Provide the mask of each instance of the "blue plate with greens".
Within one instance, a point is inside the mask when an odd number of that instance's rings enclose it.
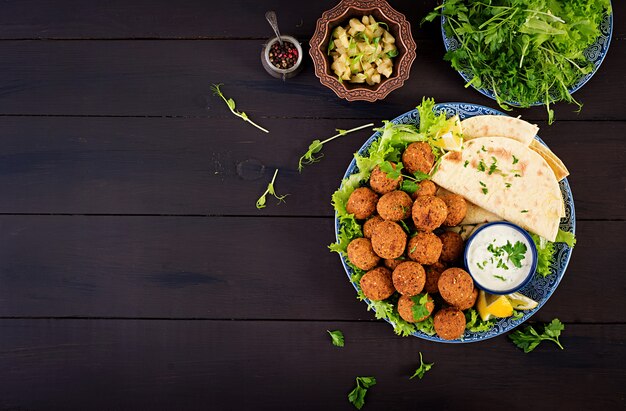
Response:
[[[358,298],[366,302],[368,308],[374,311],[377,318],[384,319],[392,325],[396,334],[404,336],[412,335],[426,340],[449,343],[465,343],[481,341],[506,333],[523,323],[533,315],[545,304],[556,289],[563,277],[571,256],[572,250],[567,244],[559,242],[547,242],[539,249],[540,261],[542,254],[545,262],[550,265],[542,270],[549,274],[545,276],[535,274],[531,282],[523,288],[520,292],[538,302],[537,308],[526,311],[520,311],[518,316],[482,322],[474,309],[466,311],[467,328],[461,339],[451,341],[442,339],[435,334],[432,324],[432,316],[421,323],[411,324],[401,319],[396,309],[397,293],[385,301],[370,301],[362,295],[358,282],[364,272],[352,266],[347,259],[345,252],[348,241],[360,235],[360,229],[354,226],[355,220],[346,217],[338,203],[345,202],[350,192],[360,185],[364,185],[366,181],[361,178],[356,159],[353,159],[345,173],[340,189],[332,196],[336,208],[335,219],[335,231],[337,243],[331,245],[331,250],[339,252],[342,264],[348,277],[358,294]],[[437,114],[445,113],[447,117],[458,115],[461,120],[478,115],[506,115],[500,111],[480,105],[465,103],[443,103],[435,104],[432,111]],[[560,229],[575,234],[575,213],[573,196],[566,178],[559,182],[564,201],[566,212],[560,223]],[[420,121],[419,111],[415,109],[401,115],[390,122],[397,125],[405,124],[419,127]],[[358,151],[357,156],[367,157],[371,146],[381,139],[382,133],[377,130]],[[546,145],[537,135],[536,138],[542,144]]]

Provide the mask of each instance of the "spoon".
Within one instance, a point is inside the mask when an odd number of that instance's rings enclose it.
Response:
[[[283,45],[283,41],[282,41],[278,27],[277,18],[276,13],[273,11],[267,11],[265,15],[266,18],[276,35],[281,46]]]

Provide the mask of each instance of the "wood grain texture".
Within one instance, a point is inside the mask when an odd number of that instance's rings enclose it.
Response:
[[[0,404],[5,408],[83,410],[87,403],[92,410],[182,409],[259,410],[293,409],[306,410],[334,409],[353,410],[346,398],[356,376],[373,375],[378,383],[366,395],[366,409],[483,409],[486,403],[491,407],[518,410],[528,410],[530,390],[536,409],[621,409],[625,406],[626,350],[623,341],[626,325],[566,325],[561,341],[566,348],[561,352],[554,344],[544,343],[530,354],[524,354],[503,336],[476,344],[462,346],[431,343],[413,338],[394,337],[383,323],[182,321],[1,320],[0,327],[3,337],[0,341]],[[422,380],[408,378],[417,366],[421,350],[425,361],[436,363]],[[346,338],[345,349],[332,347],[326,329],[342,329]]]
[[[332,136],[335,128],[349,128],[364,124],[364,120],[263,119],[258,121],[271,130],[266,134],[232,116],[221,119],[67,118],[47,117],[0,117],[0,134],[3,140],[0,163],[0,213],[149,214],[333,216],[330,195],[337,188],[353,154],[372,133],[364,130],[335,141],[323,148],[324,157],[319,163],[306,167],[301,174],[297,172],[298,159],[313,139]],[[622,170],[626,157],[626,122],[569,122],[563,121],[550,126],[540,122],[540,135],[563,160],[573,174],[570,178],[578,219],[621,219],[625,217],[626,192],[617,188],[626,186],[626,178]],[[276,186],[279,193],[291,193],[280,207],[271,199],[264,210],[256,210],[255,203],[271,178],[276,167],[280,170]],[[370,119],[380,126],[380,117]]]
[[[333,7],[339,2],[332,0],[324,0],[312,2],[299,2],[295,8],[293,2],[285,0],[272,0],[261,2],[250,0],[231,1],[219,3],[219,10],[210,2],[196,0],[174,3],[163,0],[136,0],[131,3],[121,0],[106,1],[102,0],[86,2],[71,0],[60,1],[42,0],[12,0],[3,2],[3,12],[0,16],[0,39],[13,39],[17,38],[40,39],[94,38],[109,39],[154,38],[268,38],[271,34],[271,30],[263,18],[265,11],[272,9],[277,11],[281,30],[297,37],[308,38],[314,31],[316,21],[324,11]],[[420,25],[421,19],[438,4],[433,0],[390,0],[390,4],[405,15],[412,26],[414,38],[432,38],[439,35],[437,23]],[[623,39],[626,33],[622,23],[626,17],[624,8],[619,1],[613,1],[616,25],[613,38]]]
[[[0,317],[57,317],[61,316],[241,319],[370,320],[374,318],[363,303],[358,301],[336,254],[330,253],[325,246],[334,240],[332,218],[235,218],[48,216],[1,216],[0,221],[0,285]],[[553,296],[536,316],[547,321],[555,316],[570,322],[626,322],[626,306],[623,297],[626,291],[626,280],[619,268],[619,259],[626,251],[622,238],[626,222],[583,222],[578,225],[578,243],[563,281]],[[598,304],[588,304],[591,295],[598,299]]]
[[[380,104],[341,101],[332,91],[320,84],[308,59],[302,73],[286,82],[272,78],[263,69],[260,62],[261,40],[170,41],[0,41],[0,53],[3,57],[0,85],[0,114],[23,115],[189,116],[222,117],[230,115],[222,102],[210,94],[210,83],[225,83],[224,92],[238,102],[240,108],[253,117],[358,118],[369,119],[375,111],[379,117],[390,119],[414,107],[425,96],[433,97],[438,101],[465,101],[495,107],[495,102],[472,89],[465,89],[463,80],[443,59],[444,49],[439,39],[418,42],[418,54],[411,71],[411,77],[402,88],[393,92]],[[580,113],[575,112],[576,106],[561,104],[555,105],[557,120],[624,120],[623,97],[626,93],[626,78],[622,75],[626,54],[626,48],[614,47],[597,74],[575,96],[586,105]],[[543,107],[510,112],[530,120],[545,120],[547,115]]]

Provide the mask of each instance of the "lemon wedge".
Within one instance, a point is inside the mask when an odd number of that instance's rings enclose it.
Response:
[[[513,307],[506,295],[494,295],[483,292],[485,291],[480,291],[476,307],[480,316],[483,321],[487,321],[493,317],[503,318],[510,317],[513,313]]]
[[[463,141],[461,123],[458,116],[454,116],[447,120],[446,125],[439,130],[435,137],[434,145],[450,151],[459,151],[462,149]]]
[[[536,308],[539,303],[520,293],[516,292],[511,294],[507,295],[507,297],[512,306],[516,310],[530,310]]]

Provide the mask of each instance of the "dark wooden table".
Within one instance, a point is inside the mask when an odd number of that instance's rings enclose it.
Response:
[[[334,130],[394,117],[413,108],[426,95],[440,102],[463,101],[496,107],[494,102],[463,86],[463,80],[442,59],[444,51],[437,26],[417,24],[435,1],[391,1],[411,21],[419,52],[407,84],[377,104],[340,101],[315,78],[309,58],[301,75],[284,83],[265,74],[259,59],[262,43],[271,35],[263,12],[275,8],[283,31],[307,44],[317,18],[336,2],[246,1],[75,1],[3,1],[0,21],[0,410],[296,409],[300,410],[352,409],[346,398],[357,375],[374,375],[379,383],[368,393],[366,409],[623,409],[626,405],[626,277],[624,268],[626,217],[626,79],[626,10],[615,0],[615,28],[609,54],[597,75],[576,95],[585,105],[578,115],[572,106],[558,104],[556,124],[547,126],[543,108],[512,112],[540,125],[540,134],[569,167],[576,207],[578,244],[562,284],[533,320],[548,321],[557,316],[566,324],[562,351],[548,342],[526,355],[503,336],[475,344],[449,345],[395,336],[387,323],[376,321],[355,296],[336,255],[326,250],[334,235],[330,199],[352,155],[369,135],[365,130],[327,146],[324,161],[298,174],[296,162],[312,139],[330,136]],[[219,81],[245,112],[272,131],[267,135],[233,117],[208,87]],[[258,211],[254,203],[278,167],[277,191],[291,194],[285,204]],[[435,365],[423,380],[408,380],[421,353]],[[342,329],[346,337],[345,349],[332,347],[326,329]]]

